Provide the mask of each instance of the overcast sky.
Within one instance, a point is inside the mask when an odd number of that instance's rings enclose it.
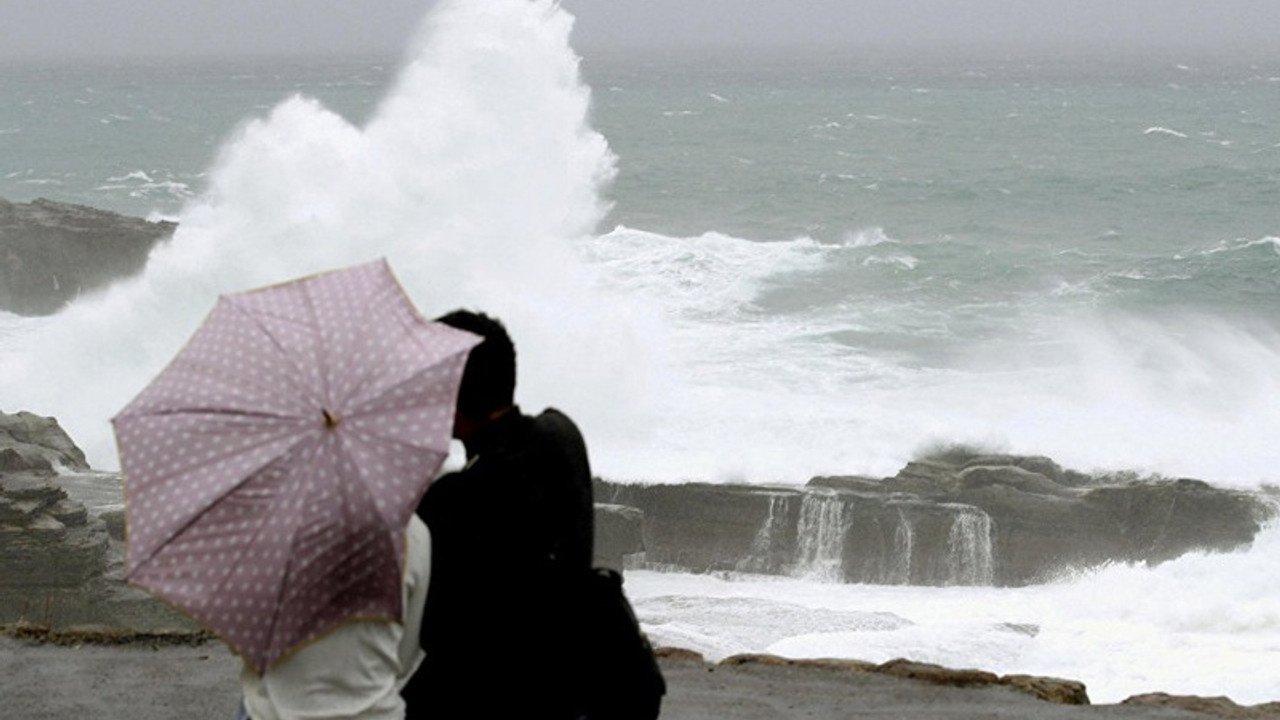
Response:
[[[929,48],[1011,46],[1038,48],[1229,48],[1280,53],[1280,0],[564,0],[563,4],[578,16],[574,44],[584,53],[615,46],[810,46],[916,50]],[[433,0],[125,0],[0,0],[0,57],[360,53],[400,54]]]

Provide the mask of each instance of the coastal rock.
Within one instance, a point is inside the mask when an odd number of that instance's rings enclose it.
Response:
[[[89,470],[82,453],[53,419],[22,412],[0,415],[0,511],[0,624],[23,622],[55,628],[89,624],[137,630],[188,630],[194,627],[185,617],[123,581],[123,544],[109,532],[108,524],[58,484],[69,478],[57,471]],[[118,482],[103,474],[89,479],[119,488]]]
[[[932,664],[912,661],[900,658],[886,662],[876,667],[876,672],[898,677],[922,680],[935,684],[959,687],[969,687],[999,684],[1000,680],[999,676],[986,671],[967,669],[952,669]]]
[[[1040,699],[1050,703],[1068,705],[1091,705],[1085,684],[1080,681],[1058,678],[1017,674],[1002,676],[1001,683],[1035,696]]]
[[[55,418],[42,416],[23,411],[11,414],[0,411],[0,472],[19,472],[28,471],[40,474],[52,474],[56,465],[71,470],[88,471],[89,467],[84,454],[61,427]]]
[[[39,623],[49,623],[63,616],[64,611],[69,611],[68,619],[78,622],[85,620],[78,608],[85,599],[85,588],[106,572],[109,539],[101,522],[91,522],[83,506],[75,503],[47,477],[6,472],[0,474],[0,565],[5,571],[0,577],[0,623],[26,620]]]
[[[165,604],[124,581],[125,520],[118,474],[92,472],[80,451],[54,419],[25,412],[13,414],[0,413],[0,569],[0,625],[24,621],[56,629],[84,625],[143,632],[190,631],[195,628],[191,621]],[[603,504],[596,506],[596,565],[621,570],[629,557],[643,552],[642,512],[635,508]],[[83,502],[70,496],[66,488],[71,488]]]
[[[177,224],[170,222],[152,222],[82,206],[40,199],[27,203],[13,203],[0,198],[0,309],[22,315],[42,315],[54,313],[78,295],[104,286],[117,279],[137,273],[142,269],[151,250],[157,243],[173,234]]]
[[[892,478],[817,477],[804,487],[705,484],[653,485],[598,483],[596,499],[637,507],[644,512],[644,566],[695,571],[732,571],[784,575],[837,582],[927,585],[1025,585],[1047,581],[1073,570],[1115,562],[1160,563],[1194,550],[1229,551],[1249,544],[1275,508],[1256,494],[1216,488],[1195,479],[1139,478],[1130,474],[1090,475],[1063,469],[1048,458],[988,454],[954,448],[911,462]]]
[[[1280,719],[1280,702],[1275,702],[1252,706],[1242,706],[1226,697],[1178,696],[1162,693],[1149,693],[1128,698],[1120,703],[1124,705],[1179,708],[1204,713],[1211,716],[1252,720]]]
[[[853,673],[875,673],[951,687],[966,688],[993,686],[1004,686],[1027,693],[1047,702],[1064,705],[1091,705],[1085,685],[1078,681],[1047,677],[1024,675],[999,676],[993,673],[974,669],[956,669],[899,658],[878,664],[854,660],[828,659],[794,659],[765,654],[741,654],[725,658],[718,665],[728,667],[748,665],[781,666],[835,670]]]
[[[594,525],[595,529],[593,566],[605,567],[620,571],[624,569],[627,558],[643,552],[643,514],[639,509],[618,505],[596,503],[594,510]]]

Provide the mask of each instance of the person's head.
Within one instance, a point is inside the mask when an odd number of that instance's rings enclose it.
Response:
[[[516,356],[514,346],[505,328],[500,321],[485,314],[459,309],[437,318],[438,322],[481,336],[484,340],[470,351],[465,367],[458,396],[453,436],[464,440],[472,430],[513,405],[516,374]]]

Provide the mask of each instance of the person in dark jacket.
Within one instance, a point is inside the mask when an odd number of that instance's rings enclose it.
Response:
[[[485,338],[469,355],[458,397],[454,436],[465,444],[467,462],[463,469],[440,478],[430,487],[418,509],[432,535],[432,572],[420,637],[427,658],[403,692],[410,718],[575,718],[583,715],[581,677],[572,630],[572,580],[591,570],[593,531],[591,475],[585,445],[579,430],[565,414],[551,408],[529,417],[514,403],[515,349],[501,322],[482,314],[457,310],[437,320]]]

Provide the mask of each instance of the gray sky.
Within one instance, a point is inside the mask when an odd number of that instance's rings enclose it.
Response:
[[[935,48],[1009,46],[1032,48],[1227,48],[1280,53],[1280,0],[564,0],[563,5],[578,16],[574,44],[585,54],[605,47],[696,46],[810,46],[916,50]],[[432,0],[121,0],[0,0],[0,57],[253,54],[380,53],[399,56]]]

